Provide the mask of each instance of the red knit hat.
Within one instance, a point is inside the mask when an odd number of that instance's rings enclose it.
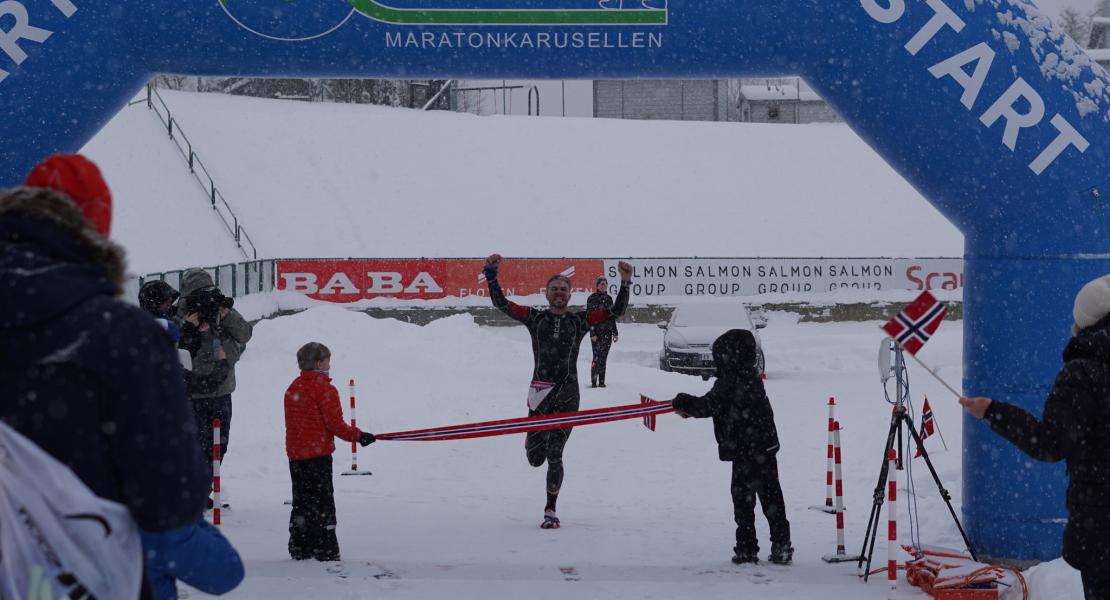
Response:
[[[88,222],[105,238],[109,237],[112,213],[112,200],[110,191],[97,166],[80,154],[55,154],[42,161],[32,169],[25,182],[26,187],[48,188],[66,194],[79,208]]]

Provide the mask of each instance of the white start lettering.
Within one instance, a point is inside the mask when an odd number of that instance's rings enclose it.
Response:
[[[1017,76],[1010,86],[984,110],[979,119],[984,126],[991,128],[1000,120],[1004,121],[1001,143],[1012,152],[1016,151],[1022,130],[1043,126],[1046,109],[1044,100],[1030,84]],[[935,79],[949,78],[963,89],[960,100],[966,110],[973,110],[996,57],[996,51],[986,42],[980,42],[928,68]],[[1057,113],[1048,121],[1057,130],[1053,141],[1043,148],[1027,167],[1039,176],[1070,147],[1084,153],[1090,144],[1064,117]],[[916,56],[929,42],[946,29],[958,34],[965,28],[966,23],[942,0],[928,0],[924,3],[933,11],[933,15],[904,46],[910,56]],[[905,0],[860,0],[862,8],[874,20],[883,24],[893,24],[902,18],[906,11]]]
[[[31,25],[31,18],[25,5],[21,2],[14,0],[5,0],[0,3],[0,23],[12,23],[8,29],[0,28],[0,51],[16,66],[22,65],[28,56],[21,46],[20,41],[32,42],[41,44],[51,37],[52,31]],[[67,19],[77,12],[77,7],[69,0],[50,0],[54,7]],[[11,73],[0,66],[0,82],[4,81]]]

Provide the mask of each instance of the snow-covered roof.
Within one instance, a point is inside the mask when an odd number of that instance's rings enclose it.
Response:
[[[755,101],[798,100],[807,101],[819,101],[820,97],[814,92],[810,90],[802,90],[799,95],[797,86],[791,85],[774,85],[770,86],[760,85],[742,85],[740,88],[740,98]]]
[[[1110,48],[1103,48],[1099,49],[1090,49],[1086,50],[1087,54],[1093,59],[1097,61],[1110,61]]]
[[[1110,25],[1110,17],[1092,17],[1092,25]]]

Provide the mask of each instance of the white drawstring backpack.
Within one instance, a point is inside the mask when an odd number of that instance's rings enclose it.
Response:
[[[100,600],[133,600],[139,597],[142,571],[141,542],[137,526],[124,505],[96,496],[71,470],[5,423],[0,420],[0,598],[16,600],[93,599]]]

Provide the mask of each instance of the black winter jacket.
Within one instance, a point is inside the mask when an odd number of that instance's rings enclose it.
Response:
[[[102,268],[84,257],[69,233],[54,224],[11,214],[0,219],[0,417],[71,469],[95,494],[126,504],[141,529],[152,531],[175,529],[195,522],[203,513],[209,483],[206,467],[198,449],[195,420],[185,399],[181,366],[169,335],[145,312],[115,298],[115,287]]]
[[[607,292],[595,292],[588,297],[586,305],[587,311],[602,309],[611,309],[613,305],[613,299]],[[606,337],[618,336],[617,320],[608,320],[591,326],[591,335]]]
[[[672,402],[676,410],[696,418],[712,417],[721,461],[758,460],[762,457],[775,455],[780,447],[772,409],[762,381],[755,368],[756,349],[754,336],[748,330],[729,330],[714,342],[712,349],[718,377],[709,392],[701,397],[680,393]]]
[[[1064,364],[1046,401],[1042,421],[1017,406],[998,401],[992,402],[984,416],[991,428],[1034,458],[1045,461],[1066,460],[1068,476],[1067,507],[1069,517],[1064,536],[1063,558],[1079,570],[1106,569],[1110,563],[1110,317],[1095,325],[1080,331],[1068,344],[1063,353]]]

